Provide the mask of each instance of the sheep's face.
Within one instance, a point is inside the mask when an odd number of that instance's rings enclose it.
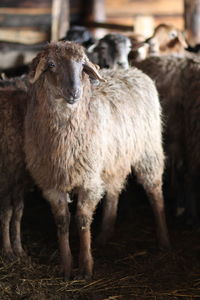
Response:
[[[182,33],[177,29],[172,26],[164,24],[160,24],[160,25],[156,27],[153,36],[147,40],[149,45],[149,54],[152,55],[158,55],[176,53],[180,53],[184,51],[184,50],[187,46],[187,44]]]
[[[34,84],[38,81],[42,81],[43,89],[45,84],[46,89],[54,99],[58,99],[63,98],[68,104],[73,104],[81,98],[83,89],[84,81],[84,73],[88,74],[90,78],[99,80],[103,81],[103,79],[98,72],[97,66],[91,63],[85,54],[82,46],[79,45],[72,42],[59,42],[50,44],[36,57],[32,64],[32,76],[30,80],[31,83]]]
[[[120,68],[127,69],[129,66],[128,59],[128,55],[131,50],[131,42],[129,38],[120,34],[116,34],[112,33],[114,34],[109,34],[107,35],[98,42],[97,46],[93,50],[95,54],[97,54],[98,63],[101,68]]]

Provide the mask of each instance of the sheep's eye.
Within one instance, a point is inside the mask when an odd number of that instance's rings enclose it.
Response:
[[[99,48],[101,50],[106,50],[108,48],[104,45],[100,45]]]
[[[175,31],[171,31],[173,32],[170,32],[169,36],[170,34],[170,38],[172,38],[172,39],[177,37],[177,33]]]
[[[48,65],[49,68],[51,68],[55,67],[55,64],[53,62],[49,62]]]

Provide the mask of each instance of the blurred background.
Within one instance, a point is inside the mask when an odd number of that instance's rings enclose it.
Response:
[[[91,33],[95,40],[101,38],[107,33],[115,31],[128,35],[137,34],[141,36],[145,39],[152,35],[155,27],[161,23],[170,24],[184,32],[185,37],[189,45],[193,46],[200,43],[200,0],[101,0],[9,0],[1,0],[0,5],[0,72],[12,67],[29,63],[44,43],[48,41],[56,41],[65,37],[67,32],[72,25],[78,25],[85,26]]]
[[[46,40],[62,38],[71,25],[77,24],[87,26],[99,37],[103,36],[105,30],[132,31],[149,36],[153,33],[154,27],[161,23],[170,23],[177,27],[181,30],[185,30],[189,40],[193,43],[200,43],[200,0],[103,0],[24,0],[1,0],[0,5],[0,42],[14,42],[28,44],[35,44]]]

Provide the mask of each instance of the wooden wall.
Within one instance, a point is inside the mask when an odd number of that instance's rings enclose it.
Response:
[[[183,20],[184,5],[183,0],[100,0],[96,2],[105,3],[105,21],[111,23],[133,26],[135,26],[137,33],[145,33],[137,31],[146,31],[147,35],[151,34],[150,30],[160,23],[171,23],[181,29],[184,29],[184,18]],[[0,0],[0,41],[4,36],[7,41],[13,39],[16,43],[20,34],[21,42],[25,42],[25,39],[29,36],[27,43],[41,42],[44,39],[49,39],[49,35],[51,19],[51,12],[52,0]],[[71,23],[84,23],[85,19],[90,20],[90,13],[92,0],[69,0],[70,8],[70,19]],[[35,23],[37,25],[31,34],[28,26],[32,27]],[[21,31],[20,31],[15,27],[21,27]],[[6,35],[2,28],[6,30]],[[96,16],[96,21],[98,20],[98,16]]]
[[[139,17],[149,17],[149,23],[150,21],[150,17],[153,17],[153,23],[155,26],[161,23],[168,23],[173,24],[180,29],[184,29],[184,22],[183,17],[184,7],[183,0],[105,0],[105,4],[107,21],[115,23],[125,24],[129,25],[133,25],[138,18]]]

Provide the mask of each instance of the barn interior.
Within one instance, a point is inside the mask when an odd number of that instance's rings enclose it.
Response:
[[[92,224],[92,251],[94,258],[94,274],[92,279],[88,281],[74,278],[65,282],[60,272],[58,243],[55,223],[49,205],[42,195],[41,191],[35,184],[25,195],[25,206],[22,221],[22,242],[27,256],[10,260],[5,257],[3,253],[0,257],[0,299],[27,300],[45,299],[80,300],[109,300],[154,299],[158,300],[173,299],[200,299],[200,260],[199,223],[188,220],[186,215],[177,216],[175,196],[170,194],[168,189],[169,181],[168,174],[163,176],[163,189],[168,228],[172,248],[164,251],[158,248],[156,240],[156,229],[152,209],[147,196],[143,188],[137,181],[133,172],[127,179],[126,187],[122,192],[120,197],[116,227],[112,239],[104,246],[100,246],[95,242],[95,238],[100,228],[102,216],[102,200],[97,207]],[[0,91],[5,88],[6,81],[17,76],[22,76],[29,71],[29,63],[46,44],[64,39],[72,26],[84,26],[96,41],[110,33],[116,32],[129,37],[135,34],[143,37],[142,43],[153,36],[155,27],[161,24],[170,24],[182,32],[187,42],[187,48],[199,50],[200,38],[200,0],[65,0],[0,0]],[[79,239],[75,220],[76,196],[69,205],[71,214],[70,233],[70,242],[74,260],[74,273],[76,274],[78,267]],[[181,198],[185,197],[183,185],[181,192]],[[197,202],[197,215],[199,216],[199,206]]]

